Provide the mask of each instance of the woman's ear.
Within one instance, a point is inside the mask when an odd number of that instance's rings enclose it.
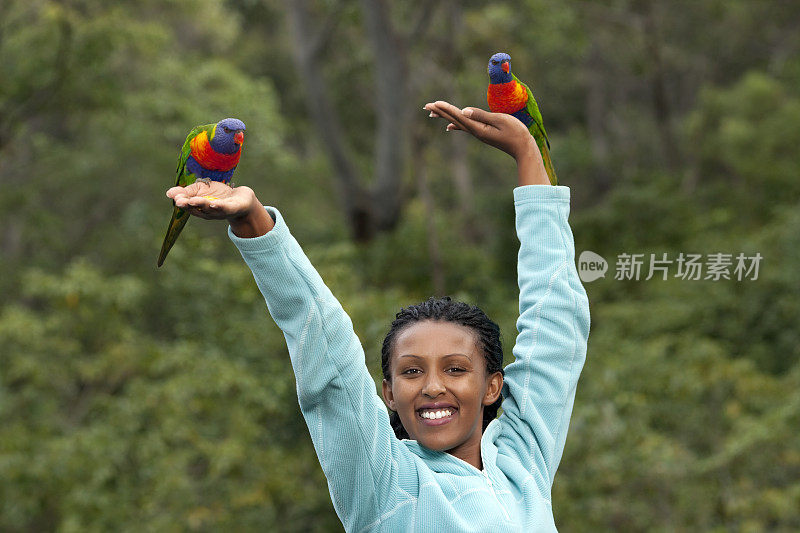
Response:
[[[487,390],[482,403],[486,406],[493,404],[500,396],[503,383],[503,376],[501,372],[495,372],[487,378],[488,382]]]
[[[382,391],[384,400],[388,408],[393,411],[396,411],[394,398],[393,395],[391,381],[384,379],[382,383]]]

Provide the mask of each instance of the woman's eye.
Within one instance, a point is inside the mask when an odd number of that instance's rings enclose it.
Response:
[[[420,372],[420,370],[415,368],[409,368],[411,369],[407,369],[401,372],[401,374],[416,374]]]
[[[452,373],[464,372],[465,370],[464,368],[458,367],[451,367],[451,368],[447,370]]]

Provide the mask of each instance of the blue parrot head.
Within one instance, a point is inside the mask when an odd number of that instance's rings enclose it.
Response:
[[[215,129],[214,135],[210,143],[212,148],[219,153],[232,154],[240,149],[244,138],[243,132],[246,128],[244,123],[240,120],[233,118],[227,118],[218,122]]]
[[[497,84],[510,82],[512,79],[512,75],[510,69],[510,55],[506,53],[501,52],[493,55],[491,57],[488,64],[488,72],[491,84]]]

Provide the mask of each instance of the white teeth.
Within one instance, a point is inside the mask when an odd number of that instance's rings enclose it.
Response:
[[[436,411],[422,411],[420,414],[421,417],[428,419],[439,419],[444,417],[451,416],[452,412],[449,410],[440,410]]]

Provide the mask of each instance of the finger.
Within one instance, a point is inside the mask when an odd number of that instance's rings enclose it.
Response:
[[[178,186],[170,188],[166,193],[167,197],[172,198],[178,207],[184,207],[188,199],[197,196],[197,187],[190,186],[182,187]]]
[[[446,102],[441,101],[437,101],[434,108],[441,116],[459,127],[459,129],[475,134],[483,130],[486,126],[485,124],[474,120],[464,115],[461,109]]]
[[[184,209],[190,207],[188,203],[189,198],[186,194],[182,194],[174,197],[173,196],[173,200],[176,207]]]
[[[458,123],[463,122],[463,118],[460,114],[460,110],[452,106],[452,108],[438,108],[438,111],[432,111],[430,116],[438,118],[442,118],[448,122],[446,129],[448,132],[450,129],[450,125],[459,126],[463,129],[463,125]]]
[[[171,188],[166,191],[166,196],[174,200],[177,196],[186,196],[185,189],[184,187],[176,186]]]
[[[201,206],[201,210],[212,218],[220,219],[228,217],[229,215],[241,212],[245,207],[246,203],[239,197],[230,197],[218,198],[211,196],[205,196],[204,198],[208,200],[208,204]]]
[[[209,198],[202,196],[192,196],[187,200],[188,205],[197,208],[208,208],[211,202]]]
[[[178,194],[174,199],[176,207],[184,209],[197,208],[201,208],[206,206],[211,202],[203,197],[197,196],[193,196],[186,194]]]
[[[432,118],[437,118],[440,116],[433,110],[434,104],[432,103],[428,103],[424,105],[422,109],[429,112],[429,117]]]
[[[236,209],[237,203],[235,200],[228,198],[224,198],[206,197],[209,201],[208,205],[203,209],[206,211],[217,216],[222,217],[226,215],[227,213],[232,212]]]
[[[445,101],[438,101],[430,105],[430,111],[440,117],[448,120],[454,123],[457,117],[463,117],[461,110],[457,107]]]
[[[488,112],[480,108],[466,107],[462,111],[465,116],[472,120],[486,124],[495,125],[500,121],[502,121],[501,114]]]
[[[209,220],[224,218],[224,215],[218,207],[210,203],[209,204],[196,206],[189,206],[185,209],[192,215],[201,218]]]
[[[463,129],[456,124],[454,123],[449,123],[446,127],[446,131],[450,131],[459,130],[463,131]]]
[[[510,114],[502,113],[494,113],[478,108],[465,108],[464,113],[477,122],[483,124],[484,129],[487,133],[491,131],[502,132],[509,134],[515,130],[527,130],[527,126],[520,120]]]
[[[201,209],[187,204],[182,206],[177,204],[176,201],[176,205],[191,215],[197,217],[202,218],[206,218],[206,216]]]
[[[457,107],[450,103],[446,101],[441,100],[437,100],[437,101],[427,104],[426,107],[429,111],[435,109],[433,108],[437,108],[448,107],[458,109]]]

